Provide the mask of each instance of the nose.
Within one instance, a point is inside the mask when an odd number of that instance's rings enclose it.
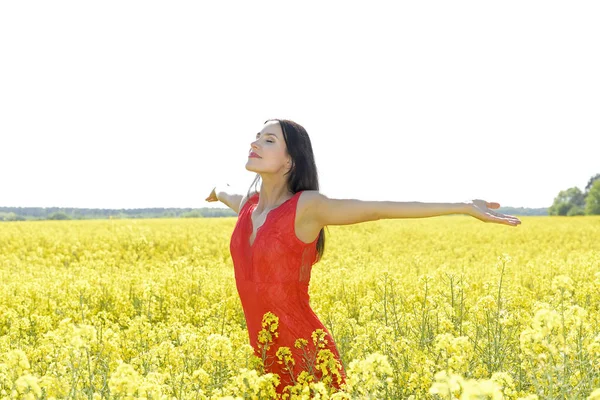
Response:
[[[258,147],[256,143],[257,143],[258,139],[252,142],[251,143],[251,149],[257,149]]]

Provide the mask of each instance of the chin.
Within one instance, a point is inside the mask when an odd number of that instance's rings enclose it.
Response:
[[[256,171],[255,169],[248,165],[248,162],[245,167],[246,170],[252,172],[258,173],[260,171]]]

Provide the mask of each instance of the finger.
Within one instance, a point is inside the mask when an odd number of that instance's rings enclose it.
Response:
[[[503,214],[488,210],[487,213],[497,218],[503,218],[506,216],[504,215]]]
[[[513,223],[517,224],[517,225],[521,223],[521,222],[517,217],[511,216],[507,216],[505,217]]]
[[[513,226],[519,225],[521,222],[521,221],[514,217],[510,216],[506,216],[501,219],[503,220],[505,224]]]
[[[507,216],[507,215],[490,212],[488,214],[491,221],[500,223],[513,226],[520,224],[519,220],[511,216]]]
[[[503,218],[503,221],[507,222],[505,223],[514,226],[518,225],[522,222],[521,221],[515,218]]]
[[[501,218],[497,218],[493,221],[504,225],[514,226],[515,224],[515,222],[505,219]]]
[[[511,215],[504,214],[491,211],[489,211],[489,213],[495,216],[500,218],[504,218],[510,220],[517,220],[518,222],[518,218],[515,217]]]
[[[500,207],[500,204],[496,202],[486,202],[486,206],[491,209],[496,209]]]

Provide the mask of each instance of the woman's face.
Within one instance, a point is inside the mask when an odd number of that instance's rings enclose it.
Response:
[[[248,171],[259,173],[269,173],[276,174],[281,173],[282,175],[288,171],[291,165],[291,158],[288,154],[281,127],[278,121],[269,121],[256,136],[255,140],[251,143],[251,147],[246,167]],[[253,157],[255,155],[261,158]]]

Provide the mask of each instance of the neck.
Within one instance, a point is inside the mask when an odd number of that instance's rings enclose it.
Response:
[[[290,198],[294,194],[288,190],[287,183],[285,180],[279,179],[276,181],[272,181],[267,178],[266,181],[263,176],[260,190],[259,201],[257,207],[258,211],[265,210],[269,210],[278,206]]]

